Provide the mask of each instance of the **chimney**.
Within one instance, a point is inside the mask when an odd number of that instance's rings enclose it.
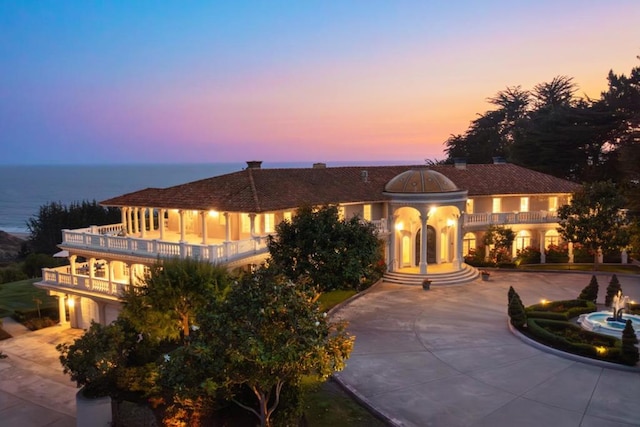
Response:
[[[361,177],[362,181],[366,183],[369,182],[368,179],[368,171],[366,170],[361,170]]]
[[[497,157],[493,157],[493,164],[505,164],[507,163],[505,158],[501,156],[495,156]]]
[[[454,164],[456,169],[462,170],[466,170],[467,166],[466,158],[461,158],[457,157],[459,158],[454,158]]]
[[[326,168],[326,163],[321,163],[322,162],[318,163],[313,163],[313,168],[316,169],[322,169]]]
[[[255,161],[247,161],[247,168],[250,169],[261,169],[261,167],[262,161],[257,161],[253,160]]]

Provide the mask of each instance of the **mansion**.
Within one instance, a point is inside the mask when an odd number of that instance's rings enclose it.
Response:
[[[65,320],[68,305],[71,327],[88,328],[92,320],[106,325],[117,318],[123,288],[141,279],[147,268],[159,259],[171,257],[192,257],[226,265],[230,268],[259,264],[268,257],[267,236],[274,233],[278,222],[291,219],[298,207],[304,205],[336,205],[343,218],[358,217],[373,224],[384,243],[387,268],[385,280],[416,285],[427,277],[435,286],[472,281],[478,277],[478,270],[464,263],[464,256],[481,246],[483,237],[489,227],[497,225],[511,228],[516,235],[513,252],[532,246],[540,250],[543,263],[545,248],[559,243],[557,208],[568,203],[578,184],[497,160],[492,164],[466,164],[422,166],[367,166],[331,167],[319,162],[308,168],[266,169],[257,161],[247,162],[247,167],[240,171],[167,188],[149,188],[102,201],[101,205],[121,209],[121,223],[62,231],[61,253],[70,260],[67,266],[43,269],[42,280],[35,285],[59,298],[60,318]]]

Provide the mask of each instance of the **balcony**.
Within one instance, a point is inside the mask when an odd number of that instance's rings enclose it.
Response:
[[[557,223],[558,219],[556,212],[540,211],[535,211],[531,212],[503,213],[484,213],[464,214],[463,228],[484,227],[494,225],[525,224],[552,223]]]
[[[267,237],[263,236],[237,241],[224,241],[220,239],[211,239],[212,244],[204,245],[200,243],[201,237],[193,235],[186,235],[187,241],[181,241],[178,233],[166,231],[164,240],[159,240],[159,231],[148,231],[144,238],[137,236],[123,236],[121,223],[107,226],[93,226],[85,229],[67,230],[62,231],[63,240],[60,246],[69,249],[81,249],[107,253],[141,257],[150,259],[178,257],[183,258],[191,257],[215,263],[228,263],[240,260],[267,252]]]
[[[72,274],[69,266],[54,268],[42,268],[42,280],[36,284],[42,288],[58,291],[68,291],[77,294],[100,297],[105,299],[116,300],[122,295],[124,288],[129,284],[128,281],[122,281],[110,280],[99,277],[92,277],[82,274]],[[75,270],[80,272],[89,267],[82,265]]]

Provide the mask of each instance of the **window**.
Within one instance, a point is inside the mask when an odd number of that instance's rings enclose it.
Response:
[[[529,197],[521,197],[520,200],[520,212],[528,212],[529,210]]]
[[[466,202],[466,213],[470,213],[469,214],[473,213],[474,209],[474,200],[472,199],[468,199]]]
[[[559,233],[555,230],[550,230],[546,232],[544,245],[547,249],[551,246],[558,246],[560,242],[560,238]]]
[[[291,222],[292,218],[292,213],[291,211],[287,211],[283,213],[283,220],[286,221]]]
[[[558,197],[556,196],[553,196],[549,197],[549,205],[548,209],[550,212],[554,212],[557,210],[558,206]]]
[[[371,205],[369,204],[365,204],[363,207],[363,219],[369,221],[371,221],[372,217],[371,212]]]
[[[242,233],[250,233],[251,231],[251,226],[249,214],[245,213],[241,213],[241,227]]]
[[[463,238],[463,255],[468,255],[473,251],[476,249],[476,238],[474,234],[472,233],[466,233]]]
[[[338,216],[340,220],[344,220],[345,218],[345,207],[343,206],[338,206]]]
[[[501,202],[501,198],[493,198],[492,201],[492,212],[494,213],[498,213],[502,212]]]
[[[528,231],[522,230],[517,233],[517,234],[514,242],[516,251],[520,251],[530,246],[531,246],[531,239],[530,234]]]
[[[264,214],[264,232],[266,233],[270,233],[274,231],[274,214],[272,213],[266,213],[268,214]]]
[[[224,214],[219,215],[219,224],[222,225],[226,225],[227,221],[227,213],[222,213]]]

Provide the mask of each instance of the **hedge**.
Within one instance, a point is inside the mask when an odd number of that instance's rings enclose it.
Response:
[[[560,301],[556,301],[532,305],[526,308],[526,313],[528,317],[534,318],[554,320],[565,321],[577,317],[582,314],[594,312],[597,308],[594,302],[582,300],[562,300]],[[568,307],[566,310],[558,312],[552,310],[560,306]]]

